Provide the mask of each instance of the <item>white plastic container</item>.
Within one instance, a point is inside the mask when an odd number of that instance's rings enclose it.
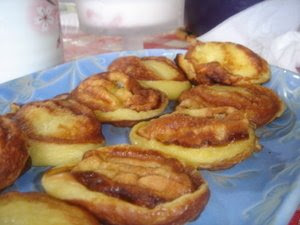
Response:
[[[59,21],[58,0],[1,0],[0,5],[0,83],[40,70],[47,68],[60,63],[63,61],[63,56],[61,35]]]
[[[153,34],[166,32],[176,28],[183,24],[184,0],[76,0],[79,19],[81,29],[84,31],[97,34],[108,35],[140,35]]]

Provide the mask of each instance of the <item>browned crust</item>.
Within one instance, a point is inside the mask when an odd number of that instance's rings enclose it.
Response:
[[[122,72],[128,75],[129,76],[139,80],[160,80],[158,76],[153,72],[149,70],[141,63],[141,59],[139,57],[133,56],[128,56],[126,57],[122,57],[115,60],[109,65],[108,70],[108,71],[115,72]]]
[[[79,213],[82,219],[84,218],[85,225],[100,225],[100,224],[89,212],[84,209],[66,202],[56,199],[50,196],[43,193],[31,192],[25,193],[13,192],[9,192],[4,194],[0,195],[0,204],[6,204],[10,202],[20,201],[27,202],[31,202],[41,204],[46,207],[50,209],[54,209],[59,210],[65,215],[66,220],[68,220],[69,224],[78,224],[78,221],[76,219]],[[54,217],[57,215],[50,214],[44,216]],[[20,214],[16,214],[15,217],[21,216]],[[32,215],[33,214],[37,212],[32,211]],[[16,212],[20,213],[20,211]],[[15,218],[11,218],[12,220]]]
[[[16,123],[11,119],[4,116],[0,116],[0,190],[12,184],[20,175],[23,171],[25,166],[28,161],[29,157],[25,144],[24,137]]]
[[[186,81],[187,79],[184,74],[182,70],[178,67],[176,65],[173,61],[165,57],[161,56],[154,56],[144,57],[140,58],[135,56],[128,56],[126,57],[122,57],[117,59],[112,62],[108,68],[109,71],[115,71],[122,72],[138,80],[161,80],[161,78],[155,74],[156,73],[150,70],[146,67],[146,66],[142,64],[142,61],[150,60],[154,60],[165,63],[167,65],[171,67],[177,71],[177,75],[178,76],[171,80],[178,81]]]
[[[150,120],[149,119],[148,117],[147,119],[141,120],[125,120],[115,121],[101,122],[104,124],[109,124],[113,125],[117,127],[132,127],[138,123],[142,121]],[[158,115],[155,117],[150,118],[153,119],[159,117],[159,115]]]
[[[161,104],[164,97],[162,93],[156,90],[148,88],[144,88],[134,79],[130,77],[123,73],[115,72],[103,72],[105,73],[96,74],[92,76],[81,82],[79,86],[74,90],[71,93],[70,97],[75,99],[93,110],[99,110],[104,112],[108,112],[113,111],[119,108],[126,108],[134,110],[138,112],[141,111],[146,111],[158,108]],[[117,89],[118,82],[122,85],[122,89],[123,88],[130,92],[129,96],[116,96],[112,89]],[[119,82],[115,80],[119,78]],[[122,103],[122,106],[117,105]]]
[[[104,122],[104,124],[111,124],[118,127],[131,127],[138,123],[139,122],[141,121],[139,120],[134,121],[126,120],[121,120],[123,121],[112,122],[114,121]]]
[[[218,107],[214,108],[192,109],[183,109],[150,121],[137,124],[130,132],[130,142],[139,146],[148,146],[162,153],[176,158],[182,161],[186,164],[198,168],[215,170],[228,168],[245,159],[250,156],[254,152],[260,150],[260,146],[256,137],[251,122],[250,124],[244,113],[231,107]],[[199,122],[195,121],[195,126],[192,123],[199,118]],[[174,118],[179,115],[178,119]]]
[[[14,117],[20,127],[26,136],[26,137],[34,140],[46,142],[50,143],[69,144],[96,143],[104,142],[104,136],[102,135],[101,124],[97,119],[94,114],[92,110],[77,101],[73,99],[69,99],[65,94],[63,97],[58,97],[53,99],[42,101],[32,102],[22,106],[16,113]],[[51,136],[45,136],[39,135],[34,131],[32,123],[33,117],[32,119],[28,113],[32,110],[38,109],[43,107],[48,113],[50,117],[51,114],[55,115],[57,110],[62,110],[68,113],[70,117],[76,118],[78,116],[85,119],[85,124],[81,123],[81,127],[84,132],[81,132],[80,135],[74,136],[76,137],[67,135],[70,134],[74,131],[70,130],[66,130],[63,135],[59,137]]]
[[[98,156],[98,155],[104,158],[108,158],[114,157],[138,159],[139,160],[146,161],[150,160],[169,167],[173,170],[179,172],[184,172],[190,174],[191,178],[195,171],[192,167],[185,166],[176,159],[164,156],[164,155],[154,150],[142,148],[137,146],[124,144],[125,145],[115,145],[111,146],[103,147],[99,150],[92,150],[85,153],[82,159],[84,159],[88,158],[92,156]],[[203,180],[201,179],[199,175],[197,173],[197,179]]]
[[[222,67],[220,63],[218,62],[213,62],[209,63],[198,65],[193,64],[197,75],[196,76],[193,80],[193,83],[200,84],[221,84],[232,85],[236,83],[240,82],[241,78],[236,76],[235,76]]]
[[[230,42],[209,42],[221,46],[225,53],[227,52],[225,46],[228,45],[234,45],[238,49],[245,53],[248,57],[248,59],[251,63],[257,69],[258,73],[251,77],[242,77],[238,74],[234,74],[224,67],[218,62],[214,61],[207,63],[203,63],[199,62],[192,56],[194,51],[198,46],[205,45],[205,42],[198,42],[195,44],[190,46],[184,58],[189,61],[193,65],[196,75],[191,80],[192,83],[197,84],[214,84],[237,85],[253,83],[260,79],[260,75],[264,73],[268,73],[269,69],[267,61],[246,47],[242,45]],[[229,57],[227,57],[227,65],[233,65],[233,60]],[[176,61],[178,66],[181,67],[181,66],[178,56]]]
[[[193,116],[183,113],[174,113],[162,116],[156,119],[152,120],[142,128],[138,130],[138,135],[149,140],[154,139],[167,145],[173,144],[185,147],[196,148],[211,146],[224,146],[232,142],[247,139],[249,138],[248,130],[250,125],[248,120],[246,118],[244,113],[232,108],[226,107],[220,107],[218,108],[206,108],[206,115],[197,116]]]
[[[270,122],[281,115],[285,109],[284,104],[276,94],[270,89],[262,86],[256,85],[246,85],[229,87],[214,85],[210,86],[204,85],[200,85],[186,91],[180,96],[179,100],[179,104],[176,109],[185,108],[202,108],[209,107],[230,106],[235,108],[239,110],[243,110],[246,114],[249,120],[255,124],[258,127],[262,126]]]
[[[68,199],[71,203],[77,204],[86,208],[97,216],[100,221],[108,222],[109,224],[136,225],[160,225],[183,224],[196,218],[204,208],[209,198],[210,193],[206,183],[201,176],[198,171],[190,167],[185,166],[175,159],[171,158],[167,158],[158,152],[134,146],[124,145],[119,146],[112,146],[87,152],[82,159],[84,160],[95,155],[100,155],[101,157],[108,158],[113,161],[117,158],[133,159],[143,161],[146,165],[148,161],[155,162],[157,167],[160,163],[164,168],[168,168],[173,171],[187,174],[197,186],[197,188],[194,192],[183,195],[170,202],[160,204],[151,209],[133,204],[114,198],[110,197],[111,200],[106,200],[91,202],[79,198],[77,199]],[[69,175],[71,168],[58,168],[48,172],[43,179],[49,177],[58,175],[61,173],[66,174],[70,180]]]
[[[137,159],[138,160],[147,162],[148,161],[155,162],[169,168],[173,171],[179,173],[184,173],[188,175],[194,184],[194,185],[198,186],[205,183],[203,179],[195,169],[191,167],[183,165],[181,162],[174,158],[171,158],[164,155],[157,151],[136,146],[123,144],[124,145],[117,145],[104,147],[99,150],[91,150],[85,153],[81,160],[83,160],[93,156],[98,156],[104,159],[119,158]]]

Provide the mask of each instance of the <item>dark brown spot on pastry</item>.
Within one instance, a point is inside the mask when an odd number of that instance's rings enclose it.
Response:
[[[192,116],[180,113],[173,114],[153,120],[138,130],[138,134],[143,137],[149,139],[155,139],[165,144],[173,144],[188,147],[198,148],[208,146],[220,146],[225,145],[231,142],[246,139],[249,137],[248,130],[249,123],[242,113],[236,111],[229,114],[214,114],[203,117]]]
[[[195,84],[217,84],[230,85],[253,84],[263,83],[269,80],[270,74],[268,63],[261,57],[246,47],[238,44],[227,42],[199,42],[191,46],[190,46],[186,54],[176,57],[176,62],[179,67],[183,69],[187,75],[188,78]]]
[[[82,184],[92,191],[102,192],[107,195],[124,200],[125,201],[141,206],[149,208],[153,208],[159,204],[168,201],[156,195],[150,191],[144,188],[139,187],[132,185],[124,184],[117,182],[115,182],[108,178],[103,175],[90,171],[85,171],[83,172],[72,172],[73,176]]]

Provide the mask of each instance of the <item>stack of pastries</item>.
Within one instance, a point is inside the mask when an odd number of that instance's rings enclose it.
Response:
[[[128,56],[119,58],[112,62],[107,71],[88,77],[69,93],[62,94],[51,99],[20,105],[14,104],[11,113],[0,117],[0,190],[10,185],[31,165],[36,166],[54,166],[43,175],[41,182],[44,189],[48,195],[39,193],[11,193],[0,195],[0,224],[18,224],[18,220],[30,225],[44,219],[43,224],[104,224],[129,225],[183,224],[196,218],[206,206],[210,195],[208,185],[197,169],[219,170],[231,167],[250,157],[255,152],[262,149],[254,130],[271,122],[282,114],[285,109],[284,103],[272,90],[260,85],[270,79],[270,71],[266,61],[246,47],[228,42],[198,42],[189,48],[185,54],[178,54],[174,61],[161,56],[145,57]],[[102,123],[122,127],[132,127],[129,136],[132,145],[124,144],[103,147],[105,140],[102,130]],[[164,113],[171,99],[177,103],[172,113]]]

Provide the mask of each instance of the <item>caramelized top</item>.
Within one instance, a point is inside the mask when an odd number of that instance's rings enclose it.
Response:
[[[207,108],[200,110],[189,110],[178,112],[163,116],[157,119],[152,120],[138,130],[138,134],[143,137],[149,139],[154,139],[165,144],[174,144],[186,147],[198,148],[200,147],[225,145],[233,141],[245,139],[249,137],[248,131],[249,129],[249,123],[244,114],[237,110],[227,107],[221,108]]]
[[[38,140],[42,140],[51,142],[72,143],[99,142],[103,142],[103,137],[101,131],[101,125],[91,110],[87,107],[74,100],[65,98],[58,98],[55,99],[37,102],[33,102],[22,106],[15,116],[15,117],[25,134],[30,138]]]
[[[210,42],[204,43],[200,42],[195,45],[190,47],[185,57],[186,61],[182,60],[180,65],[185,64],[184,68],[189,68],[189,64],[191,64],[195,73],[192,79],[196,84],[213,84],[217,83],[220,84],[233,85],[255,83],[261,83],[266,82],[269,78],[269,70],[268,63],[258,55],[249,49],[241,45],[228,42]]]
[[[72,173],[75,179],[92,191],[98,191],[110,196],[118,198],[131,203],[149,208],[153,208],[160,203],[171,201],[185,194],[195,191],[203,182],[197,171],[185,167],[176,160],[166,158],[156,152],[148,150],[146,151],[137,147],[124,145],[120,146],[107,147],[100,150],[91,151],[85,154],[82,161],[75,167],[73,168]]]
[[[5,116],[0,116],[0,190],[5,187],[13,183],[15,179],[19,176],[23,169],[29,156],[25,146],[25,142],[21,131],[15,122],[11,119]]]
[[[229,86],[223,86],[215,85],[211,86],[203,85],[199,85],[185,92],[180,96],[179,101],[180,103],[177,109],[184,108],[202,108],[209,107],[230,106],[235,108],[241,110],[245,111],[249,120],[258,126],[261,126],[271,121],[275,117],[279,114],[281,114],[284,108],[283,104],[279,98],[272,90],[262,86],[257,85]]]
[[[134,79],[122,73],[116,72],[106,72],[98,74],[92,76],[83,81],[71,94],[72,98],[74,98],[94,110],[99,110],[107,112],[116,110],[122,108],[126,108],[131,109],[137,111],[146,111],[159,108],[165,97],[162,93],[156,90],[144,88],[140,86],[138,82]]]
[[[186,80],[185,76],[182,71],[178,68],[174,62],[167,58],[161,56],[157,57],[151,56],[153,57],[145,57],[141,58],[134,56],[123,57],[119,58],[112,62],[112,63],[109,67],[109,71],[115,71],[122,72],[136,79],[141,80],[171,80],[184,81]]]

